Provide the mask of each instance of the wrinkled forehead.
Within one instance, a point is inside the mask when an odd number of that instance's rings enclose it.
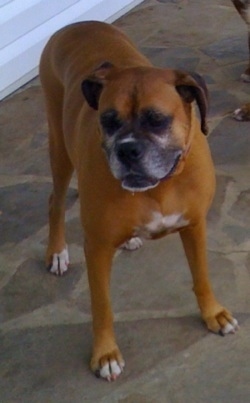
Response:
[[[170,81],[171,78],[164,77],[157,71],[147,73],[143,73],[139,71],[124,71],[108,79],[104,88],[100,101],[100,113],[104,112],[108,109],[118,110],[124,118],[129,116],[132,114],[136,115],[140,114],[142,110],[149,110],[153,109],[165,114],[172,115],[177,108],[183,104],[174,86]]]

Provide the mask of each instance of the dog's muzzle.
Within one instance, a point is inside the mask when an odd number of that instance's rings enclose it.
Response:
[[[158,148],[154,149],[148,147],[144,142],[135,140],[127,139],[127,141],[122,141],[116,144],[116,148],[115,153],[120,165],[122,166],[122,174],[119,175],[121,182],[123,188],[133,192],[144,191],[156,187],[160,181],[166,179],[172,175],[176,168],[183,152],[179,149],[159,150]]]

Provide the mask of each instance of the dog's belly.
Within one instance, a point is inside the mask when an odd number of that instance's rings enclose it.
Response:
[[[154,212],[152,215],[152,220],[140,227],[135,230],[135,236],[138,236],[142,238],[149,239],[155,239],[166,235],[169,233],[174,232],[188,225],[190,221],[186,219],[182,213],[176,213],[164,216],[159,212]]]

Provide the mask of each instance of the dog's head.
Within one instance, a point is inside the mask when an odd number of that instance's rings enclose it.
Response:
[[[207,99],[207,90],[203,79],[197,74],[190,74],[173,70],[159,69],[151,67],[117,68],[106,62],[99,67],[93,74],[83,81],[82,86],[83,93],[90,107],[98,111],[100,128],[103,140],[103,147],[107,157],[111,171],[115,177],[121,181],[122,187],[132,192],[143,191],[155,187],[161,181],[179,173],[191,144],[194,133],[194,113],[193,100],[197,103],[200,112],[201,122],[201,130],[205,135],[207,131],[206,121]]]

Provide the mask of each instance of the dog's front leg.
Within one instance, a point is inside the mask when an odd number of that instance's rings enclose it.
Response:
[[[119,376],[123,369],[124,363],[122,356],[116,343],[113,326],[113,317],[110,299],[110,277],[112,261],[115,251],[114,247],[87,238],[84,245],[86,259],[91,297],[91,301],[93,321],[93,331],[94,335],[93,352],[91,362],[91,370],[98,376],[104,378],[109,381],[114,380]]]
[[[206,224],[205,219],[192,226],[186,228],[180,232],[180,234],[188,261],[193,279],[193,289],[195,293],[199,307],[200,307],[202,317],[206,324],[209,330],[222,335],[229,333],[234,333],[238,326],[237,320],[233,318],[230,312],[218,303],[213,293],[209,278],[207,264],[206,241]]]

